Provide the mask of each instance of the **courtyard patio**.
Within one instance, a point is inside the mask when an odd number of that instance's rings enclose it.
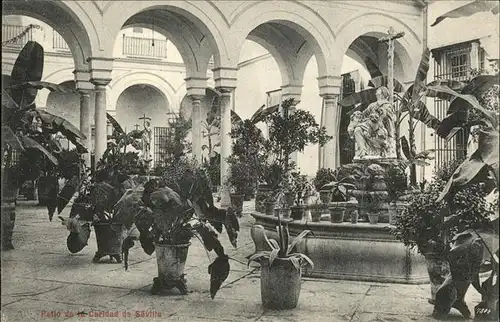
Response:
[[[137,244],[130,250],[129,268],[126,272],[122,264],[92,263],[92,258],[97,248],[93,232],[88,246],[76,254],[69,254],[66,245],[67,231],[58,220],[48,221],[46,209],[28,201],[19,201],[14,236],[15,251],[2,252],[2,321],[74,321],[125,321],[138,319],[162,321],[371,321],[431,321],[432,305],[428,304],[429,284],[415,285],[347,281],[304,278],[298,306],[294,310],[279,311],[263,309],[260,296],[260,273],[257,263],[246,267],[246,256],[254,252],[254,244],[250,236],[250,228],[254,220],[249,214],[253,211],[254,202],[245,202],[240,234],[237,248],[227,247],[229,256],[241,262],[230,260],[231,271],[214,300],[209,299],[209,276],[205,268],[209,261],[205,251],[198,240],[193,239],[186,265],[186,270],[189,293],[183,296],[176,291],[166,291],[159,295],[151,295],[150,290],[153,278],[157,272],[155,254],[148,257]],[[471,287],[465,297],[470,309],[480,301],[480,295]],[[463,320],[458,312],[452,308],[449,321]],[[223,245],[229,245],[226,234],[221,234]],[[68,217],[69,206],[62,215]]]

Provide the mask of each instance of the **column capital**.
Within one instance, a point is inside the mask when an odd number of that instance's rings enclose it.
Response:
[[[195,94],[192,94],[188,95],[188,96],[194,104],[195,103],[201,103],[201,101],[203,101],[206,96],[204,95]]]
[[[288,85],[283,85],[281,86],[282,100],[284,100],[292,98],[294,99],[293,104],[294,106],[298,105],[301,101],[301,96],[303,85],[291,84],[286,84]]]
[[[81,70],[75,69],[73,72],[75,80],[75,87],[79,92],[88,91],[92,91],[94,88],[93,84],[90,81],[90,72],[87,70]]]
[[[193,95],[198,96],[205,96],[206,94],[207,82],[208,78],[204,77],[189,77],[185,78],[187,94],[186,94],[189,98]]]
[[[227,87],[216,87],[216,90],[221,93],[222,96],[230,96],[233,91],[234,91],[235,87],[229,87],[225,86]]]
[[[237,78],[237,73],[238,69],[237,68],[227,67],[219,67],[212,69],[212,70],[214,74],[215,86],[217,88],[226,88],[224,87],[232,88],[236,88]]]
[[[338,99],[340,95],[341,94],[336,94],[327,93],[327,94],[319,95],[325,100],[332,101]]]
[[[113,67],[113,63],[114,59],[105,57],[90,57],[86,60],[89,64],[90,74],[90,82],[97,86],[104,86],[108,85],[111,80],[112,80],[111,75]]]
[[[322,97],[325,95],[331,94],[338,95],[341,93],[342,77],[340,76],[321,76],[323,77],[318,77],[319,93]]]

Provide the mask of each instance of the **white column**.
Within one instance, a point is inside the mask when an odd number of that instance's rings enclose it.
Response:
[[[230,205],[230,201],[229,194],[230,194],[229,187],[226,182],[230,174],[230,168],[227,159],[231,154],[232,146],[232,142],[230,134],[231,130],[231,117],[232,97],[231,93],[233,89],[231,88],[218,88],[216,89],[222,93],[220,106],[221,110],[220,135],[221,139],[221,206],[226,207]]]
[[[107,128],[106,109],[107,111],[106,102],[106,85],[102,82],[97,84],[95,80],[93,80],[95,87],[95,166],[103,155],[106,149],[107,145]]]
[[[339,133],[341,112],[340,114],[340,107],[338,104],[338,95],[323,95],[324,103],[324,113],[325,125],[328,135],[332,136],[332,139],[325,144],[322,155],[323,157],[323,162],[322,164],[324,168],[334,169],[340,165]]]
[[[193,156],[198,164],[201,164],[202,160],[202,124],[201,126],[202,118],[202,111],[201,103],[204,97],[200,95],[192,95],[190,96],[192,103],[192,148]]]
[[[87,167],[91,167],[91,157],[92,151],[91,136],[92,138],[91,130],[91,126],[92,122],[90,108],[90,94],[94,89],[94,85],[90,81],[90,72],[87,70],[74,70],[73,73],[75,77],[75,85],[80,95],[80,130],[86,137],[87,139],[81,140],[81,144],[89,151],[83,157]]]
[[[90,101],[90,92],[87,90],[79,90],[80,94],[80,130],[86,137],[86,139],[80,141],[88,151],[84,156],[84,160],[87,167],[91,167],[91,124]]]
[[[106,87],[111,80],[111,76],[113,60],[112,58],[98,57],[90,57],[87,61],[89,62],[90,74],[90,81],[95,87],[95,166],[103,155],[107,146],[107,125],[106,114],[107,108]]]

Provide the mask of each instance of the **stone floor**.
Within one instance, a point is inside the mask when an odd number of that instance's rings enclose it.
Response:
[[[261,304],[258,266],[247,267],[245,257],[255,250],[249,232],[253,219],[247,213],[242,220],[238,248],[234,249],[226,238],[222,241],[229,253],[236,261],[231,261],[231,273],[214,300],[209,297],[208,257],[198,240],[193,239],[186,266],[189,294],[184,296],[173,291],[153,296],[149,291],[157,271],[155,257],[146,255],[138,245],[131,250],[129,268],[126,272],[121,264],[102,263],[94,265],[92,258],[96,249],[95,237],[91,236],[91,243],[78,254],[70,254],[66,247],[67,230],[55,219],[50,223],[45,209],[37,206],[32,202],[20,202],[17,209],[17,218],[14,236],[15,251],[2,252],[1,309],[2,321],[57,321],[61,320],[100,321],[156,320],[161,321],[399,321],[431,321],[432,306],[427,303],[430,285],[406,285],[311,279],[304,278],[298,308],[286,311],[276,311],[264,309]],[[479,294],[471,288],[466,299],[471,309],[479,302]],[[462,320],[454,309],[449,320]],[[252,202],[244,204],[246,213],[252,210]],[[62,215],[68,216],[67,209]]]

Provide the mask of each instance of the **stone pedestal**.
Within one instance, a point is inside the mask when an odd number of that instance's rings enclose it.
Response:
[[[360,219],[366,218],[369,213],[374,209],[369,205],[374,202],[377,204],[378,211],[380,214],[379,223],[389,223],[390,197],[387,191],[387,186],[385,179],[386,172],[392,167],[399,166],[400,160],[393,158],[372,158],[370,159],[355,159],[351,165],[350,163],[347,167],[351,168],[356,178],[356,182],[357,190],[349,190],[349,195],[353,197],[358,201],[359,207],[359,213]]]

